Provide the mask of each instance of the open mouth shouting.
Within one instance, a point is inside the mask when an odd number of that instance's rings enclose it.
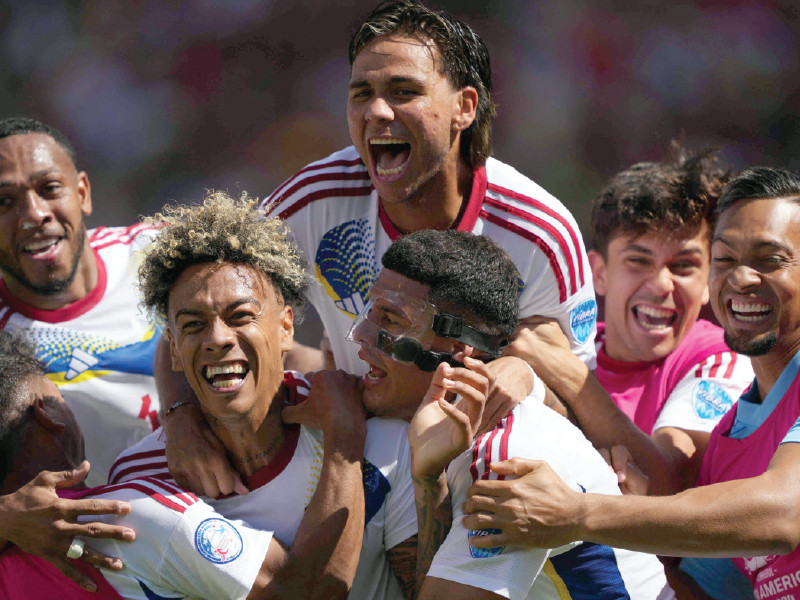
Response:
[[[231,391],[239,389],[243,384],[246,377],[250,370],[249,365],[243,361],[236,361],[238,362],[227,363],[223,365],[208,365],[203,368],[203,377],[216,391]]]
[[[665,329],[671,327],[677,318],[677,312],[672,309],[663,308],[647,305],[640,305],[633,308],[633,313],[636,320],[641,327],[647,330],[656,330]]]
[[[764,319],[773,311],[773,307],[769,304],[765,302],[747,301],[731,300],[729,305],[731,313],[736,320],[744,322],[758,322]]]
[[[408,162],[410,155],[411,147],[409,143],[401,139],[392,137],[390,138],[373,138],[369,140],[369,148],[372,162],[375,167],[375,173],[377,177],[389,180],[394,180],[401,174]]]

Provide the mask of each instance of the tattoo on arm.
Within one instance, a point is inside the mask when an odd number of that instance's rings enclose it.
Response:
[[[416,587],[416,574],[417,552],[418,536],[414,535],[397,545],[387,551],[388,559],[392,570],[400,584],[404,597],[408,600],[413,600],[417,595],[418,591]]]
[[[435,555],[448,533],[452,523],[452,506],[444,472],[437,480],[433,481],[412,477],[414,485],[417,511],[419,545],[417,551],[417,591],[419,592]]]
[[[562,401],[554,391],[547,386],[545,386],[545,397],[543,401],[544,405],[566,418],[575,425],[578,426],[578,420],[575,414],[566,402]]]

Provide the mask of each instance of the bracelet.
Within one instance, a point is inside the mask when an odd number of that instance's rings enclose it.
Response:
[[[176,402],[170,406],[164,414],[165,418],[171,414],[174,411],[181,406],[186,405],[193,405],[198,403],[194,401],[181,400],[181,401]]]

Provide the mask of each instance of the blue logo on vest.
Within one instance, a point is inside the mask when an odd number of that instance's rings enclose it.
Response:
[[[593,298],[582,303],[570,312],[570,327],[572,335],[577,342],[581,344],[586,342],[591,334],[595,326],[597,314],[597,303]]]
[[[230,522],[219,518],[209,518],[200,523],[196,530],[195,537],[195,544],[199,553],[210,562],[218,564],[230,563],[241,555],[243,548],[243,541],[240,533]]]
[[[692,402],[694,410],[699,417],[706,419],[715,419],[720,417],[733,405],[733,400],[720,385],[712,381],[702,380],[695,385],[692,394]]]
[[[468,543],[469,550],[473,558],[489,558],[497,556],[501,554],[505,548],[504,546],[491,548],[477,548]],[[502,530],[496,529],[487,529],[483,530],[468,530],[468,539],[475,536],[482,537],[491,534],[500,534]]]

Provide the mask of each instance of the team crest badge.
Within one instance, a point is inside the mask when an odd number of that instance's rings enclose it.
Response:
[[[720,385],[712,381],[703,380],[695,384],[692,395],[692,402],[694,410],[699,417],[706,419],[715,419],[720,417],[732,406],[733,402],[731,398]]]
[[[572,335],[577,342],[581,344],[585,343],[591,334],[595,326],[597,314],[597,303],[593,298],[582,303],[572,310],[570,314],[570,327]]]
[[[505,548],[504,546],[492,548],[477,548],[468,543],[469,549],[472,557],[480,559],[483,558],[489,558],[497,556],[501,554]],[[482,537],[491,534],[498,534],[502,531],[498,529],[486,529],[484,530],[468,530],[468,538],[476,536]]]
[[[199,553],[210,562],[218,564],[230,563],[240,556],[243,549],[243,541],[240,533],[230,522],[219,518],[212,518],[204,520],[197,528],[195,535],[195,544]]]

